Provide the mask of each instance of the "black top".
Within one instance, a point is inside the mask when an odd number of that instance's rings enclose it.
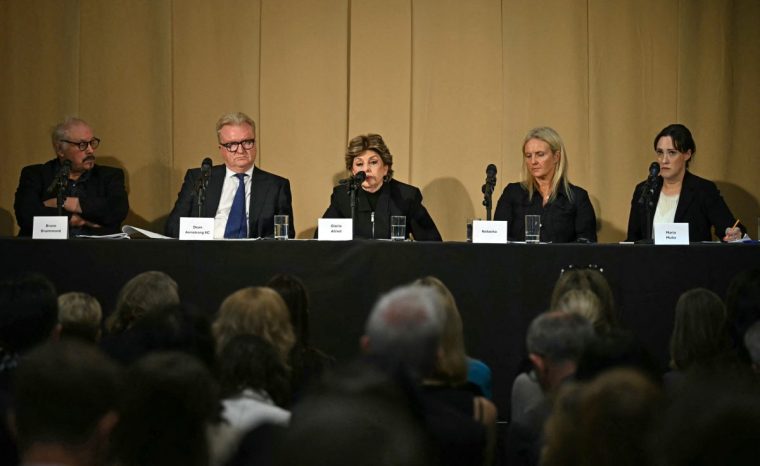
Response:
[[[510,183],[505,188],[498,201],[494,216],[494,220],[506,220],[508,224],[508,239],[512,241],[525,241],[525,215],[541,215],[540,242],[564,243],[585,240],[592,242],[597,242],[596,227],[596,217],[587,193],[584,189],[570,184],[571,200],[561,188],[555,199],[543,206],[540,192],[534,191],[533,198],[529,199],[527,190],[519,183]]]
[[[78,196],[82,212],[80,216],[85,220],[101,226],[101,228],[70,228],[70,235],[81,234],[101,235],[117,233],[129,210],[128,199],[124,183],[124,174],[121,169],[99,165],[95,165],[92,169],[81,175],[78,180],[68,180],[68,185],[64,192],[66,196]],[[43,164],[32,165],[23,168],[15,196],[14,208],[18,224],[20,228],[19,236],[32,236],[33,218],[37,216],[58,216],[57,208],[43,206],[46,200],[56,198],[56,193],[48,193],[47,189],[53,181],[61,166],[60,161],[56,158]],[[71,213],[64,211],[64,215],[71,217]]]
[[[356,214],[353,227],[355,238],[376,239],[390,239],[390,217],[394,215],[401,215],[406,216],[406,237],[412,236],[416,241],[442,241],[441,236],[427,210],[422,204],[422,195],[419,189],[413,186],[392,179],[382,185],[378,193],[376,208],[372,209],[366,192],[362,189],[357,190],[356,209]],[[346,185],[335,186],[332,193],[330,205],[322,216],[324,218],[351,218],[350,199]]]
[[[692,174],[686,170],[683,180],[681,191],[673,223],[689,223],[689,238],[691,242],[708,241],[712,239],[711,227],[715,227],[716,235],[722,239],[726,228],[733,226],[736,220],[723,199],[716,185],[712,182]],[[642,189],[645,189],[645,181],[637,185],[633,194],[628,224],[627,241],[636,241],[646,238],[647,214],[645,205],[638,203]],[[653,206],[650,216],[654,216],[663,183],[662,177],[658,177],[657,183],[654,194]],[[746,232],[746,228],[740,224],[741,231]]]
[[[292,198],[289,181],[284,178],[262,170],[256,167],[252,172],[250,204],[248,210],[249,225],[248,230],[249,237],[274,237],[274,215],[287,214],[290,218],[288,236],[293,239],[295,232],[292,205]],[[194,168],[187,171],[177,200],[167,220],[165,231],[167,236],[179,237],[179,221],[181,217],[198,217],[198,202],[195,188],[201,175],[201,168]],[[217,165],[212,168],[206,191],[205,201],[202,207],[201,217],[215,217],[219,203],[226,174],[226,165]]]

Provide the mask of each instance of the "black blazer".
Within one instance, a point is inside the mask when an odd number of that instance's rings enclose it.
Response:
[[[80,216],[85,220],[98,224],[101,228],[79,228],[76,233],[98,235],[120,233],[120,228],[129,211],[128,197],[125,189],[123,169],[96,165],[77,181],[77,192],[82,212]],[[57,216],[57,208],[44,207],[43,202],[49,199],[56,198],[56,194],[49,194],[47,191],[60,167],[60,163],[57,158],[42,164],[33,165],[22,168],[18,187],[15,196],[14,208],[17,221],[20,228],[19,236],[31,236],[34,216]],[[70,218],[72,213],[66,213]]]
[[[715,228],[716,236],[722,239],[726,228],[732,227],[736,220],[723,199],[716,185],[712,182],[692,174],[687,170],[684,176],[680,195],[674,219],[674,223],[689,223],[689,238],[691,242],[708,241],[712,240],[711,226]],[[646,206],[638,203],[641,192],[645,187],[645,181],[638,184],[634,191],[631,204],[626,241],[636,241],[646,238],[647,218]],[[658,177],[653,202],[654,206],[650,216],[654,216],[663,183],[662,177]],[[744,226],[740,224],[741,231],[746,231]]]
[[[416,241],[442,241],[441,236],[427,210],[422,204],[422,195],[419,189],[413,186],[392,179],[382,185],[374,214],[374,233],[372,222],[372,210],[364,191],[359,188],[357,195],[356,216],[354,220],[354,237],[359,238],[365,238],[390,239],[390,215],[403,215],[407,217],[406,228],[406,237],[413,236]],[[334,188],[331,197],[331,202],[322,218],[351,218],[350,199],[346,186],[341,185]]]
[[[274,237],[274,215],[286,214],[290,216],[288,236],[294,238],[295,230],[292,207],[292,199],[289,180],[262,170],[256,167],[252,172],[250,204],[248,211],[249,222],[248,231],[249,237]],[[201,175],[200,168],[188,169],[176,202],[166,222],[165,230],[166,236],[179,237],[179,217],[198,217],[198,205],[195,187]],[[217,165],[212,167],[211,174],[206,192],[206,197],[202,208],[201,217],[215,217],[221,196],[222,189],[226,173],[226,165]]]
[[[540,240],[545,242],[560,243],[572,242],[583,239],[593,242],[597,242],[595,213],[587,192],[581,188],[570,184],[570,190],[572,194],[572,201],[561,188],[555,199],[544,206],[540,193],[534,192],[533,198],[529,199],[527,190],[519,183],[510,183],[505,188],[497,203],[494,219],[508,221],[508,238],[512,241],[525,241],[525,215],[541,215],[541,221]]]

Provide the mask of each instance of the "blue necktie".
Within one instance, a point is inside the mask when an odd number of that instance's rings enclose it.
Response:
[[[245,199],[246,195],[245,190],[245,173],[239,173],[234,175],[239,179],[238,187],[232,204],[225,230],[224,238],[244,238],[248,237]]]

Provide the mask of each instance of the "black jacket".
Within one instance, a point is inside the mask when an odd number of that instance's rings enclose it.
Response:
[[[103,235],[120,232],[120,228],[129,211],[128,197],[125,188],[123,171],[117,168],[95,165],[90,171],[84,174],[74,183],[70,179],[66,194],[78,197],[82,212],[79,216],[102,227],[97,229],[84,227],[75,231],[79,234]],[[23,167],[15,197],[14,208],[18,224],[20,228],[19,236],[32,236],[33,218],[37,216],[57,216],[57,208],[44,207],[43,202],[56,197],[56,193],[48,193],[47,189],[53,181],[61,165],[57,158],[45,163]],[[72,213],[66,213],[70,218]]]
[[[681,191],[674,219],[674,223],[689,223],[689,238],[691,242],[708,241],[712,239],[711,227],[714,227],[718,237],[722,239],[726,228],[733,226],[735,219],[722,197],[716,185],[712,182],[692,174],[686,170],[683,181]],[[647,218],[646,206],[638,203],[641,192],[645,187],[646,181],[637,184],[632,197],[626,241],[636,241],[646,238]],[[650,214],[653,218],[657,206],[663,182],[662,177],[658,177],[653,202],[654,206]],[[741,225],[742,231],[746,229]]]
[[[364,191],[360,188],[357,192],[356,216],[354,220],[354,234],[355,238],[382,239],[390,239],[390,218],[393,214],[406,216],[406,237],[413,236],[416,241],[442,241],[441,236],[427,210],[422,204],[422,195],[419,189],[413,186],[392,179],[382,185],[374,214],[374,226],[372,220],[372,209]],[[351,218],[350,199],[347,188],[341,185],[334,188],[331,197],[331,202],[322,218]]]
[[[256,167],[252,172],[250,204],[248,211],[249,222],[248,231],[249,237],[274,237],[274,215],[286,214],[290,216],[289,231],[289,237],[294,237],[295,230],[292,207],[292,198],[289,181],[284,178],[262,170]],[[185,178],[174,207],[168,217],[165,229],[166,236],[179,237],[179,218],[184,217],[198,217],[198,205],[195,187],[201,174],[200,168],[195,168],[187,171]],[[215,217],[219,203],[226,174],[226,165],[215,165],[212,169],[200,217]]]
[[[539,192],[534,192],[533,198],[529,200],[528,191],[522,187],[520,183],[510,183],[505,188],[497,203],[494,220],[506,220],[508,224],[508,238],[512,241],[525,241],[525,215],[541,215],[540,242],[563,243],[572,242],[582,239],[592,242],[597,242],[596,227],[596,217],[587,192],[583,189],[571,184],[572,201],[561,188],[555,199],[544,206]]]

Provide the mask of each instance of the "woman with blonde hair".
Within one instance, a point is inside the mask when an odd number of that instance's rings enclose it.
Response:
[[[228,296],[222,303],[212,328],[218,351],[222,350],[233,337],[243,334],[253,334],[265,340],[274,346],[282,363],[287,365],[289,353],[295,342],[295,338],[290,321],[289,313],[286,304],[278,293],[269,287],[248,287],[239,290]]]
[[[508,224],[508,236],[510,240],[521,241],[525,239],[525,215],[541,215],[540,241],[560,243],[569,242],[597,242],[596,217],[587,192],[580,187],[570,184],[568,176],[568,161],[567,152],[560,136],[554,129],[547,127],[533,128],[525,137],[522,146],[523,161],[521,182],[507,185],[498,201],[494,216],[494,220],[506,220]]]

